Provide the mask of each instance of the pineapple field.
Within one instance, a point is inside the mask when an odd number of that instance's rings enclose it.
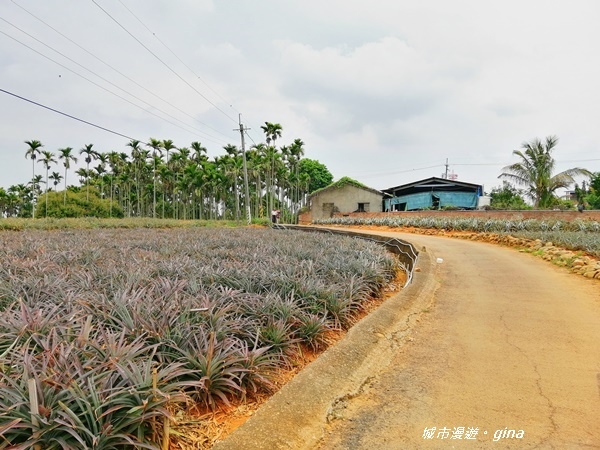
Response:
[[[0,449],[168,448],[169,421],[181,410],[211,411],[271,390],[275,374],[293,364],[294,357],[305,349],[322,350],[330,332],[348,328],[367,303],[395,277],[400,263],[382,247],[356,238],[257,228],[211,228],[139,229],[89,229],[0,231]]]
[[[526,239],[539,239],[545,242],[551,242],[559,246],[570,250],[584,252],[596,258],[600,258],[600,222],[593,220],[585,220],[581,219],[573,221],[527,219],[523,220],[463,218],[410,216],[406,217],[391,216],[387,217],[358,218],[354,217],[337,217],[315,221],[315,224],[324,225],[357,226],[378,226],[394,228],[406,227],[455,231],[467,231],[481,233],[492,233],[505,234]]]

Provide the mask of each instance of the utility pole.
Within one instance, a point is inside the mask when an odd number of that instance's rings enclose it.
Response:
[[[249,128],[245,128],[241,121],[241,112],[239,115],[239,129],[233,131],[240,131],[241,137],[241,143],[243,163],[244,177],[245,198],[246,214],[247,224],[250,225],[251,223],[251,216],[250,201],[248,180],[248,176],[246,156],[245,147],[245,141],[244,134],[246,130],[249,130]]]
[[[448,171],[449,169],[448,158],[446,158],[445,170],[445,174],[444,178],[447,179],[448,179]]]

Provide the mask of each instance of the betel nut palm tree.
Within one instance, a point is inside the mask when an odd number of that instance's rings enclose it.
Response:
[[[153,199],[152,214],[153,218],[156,218],[156,168],[157,152],[158,156],[162,156],[163,141],[150,137],[149,141],[146,145],[152,148],[152,157],[153,165],[152,169],[153,177]],[[164,217],[164,210],[163,215]]]
[[[86,163],[86,175],[85,179],[86,187],[86,201],[89,201],[89,183],[90,171],[89,166],[92,161],[97,157],[98,153],[92,149],[93,144],[88,144],[81,148],[79,152],[81,155],[86,154],[84,159]]]
[[[78,159],[73,153],[73,148],[69,147],[58,149],[59,153],[58,159],[63,161],[63,165],[65,169],[64,176],[64,187],[63,204],[66,205],[67,187],[67,174],[72,162],[77,164]]]
[[[277,123],[265,122],[265,125],[262,125],[261,128],[265,135],[267,144],[269,147],[272,141],[272,150],[269,155],[270,168],[269,169],[269,182],[267,186],[267,192],[268,196],[267,201],[267,208],[270,210],[274,209],[274,202],[273,198],[274,194],[273,190],[274,186],[275,164],[275,156],[277,153],[276,144],[276,140],[282,136],[282,126]]]
[[[45,192],[45,215],[47,218],[48,208],[48,193],[49,189],[48,185],[49,173],[50,165],[57,162],[52,152],[45,150],[41,152],[42,156],[39,161],[43,164],[46,170],[45,185],[46,183]]]
[[[543,142],[537,138],[523,143],[520,150],[514,150],[513,154],[519,157],[521,161],[502,168],[503,172],[498,178],[505,178],[519,185],[524,186],[526,195],[534,202],[534,206],[540,208],[549,208],[555,199],[555,192],[560,188],[567,188],[575,182],[574,177],[580,175],[589,176],[591,172],[582,168],[573,168],[554,174],[555,161],[551,154],[558,142],[558,137],[549,135]]]
[[[28,146],[26,153],[26,158],[30,158],[32,161],[32,181],[35,177],[35,161],[37,157],[41,152],[40,148],[44,145],[38,140],[24,141]],[[35,218],[35,190],[33,190],[32,218]]]

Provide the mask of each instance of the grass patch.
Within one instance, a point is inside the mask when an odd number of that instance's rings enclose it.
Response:
[[[186,220],[164,219],[142,218],[102,219],[89,217],[91,218],[64,218],[60,219],[50,218],[33,219],[19,218],[0,218],[0,230],[18,231],[29,230],[94,229],[111,229],[115,228],[120,229],[151,228],[187,228],[210,227],[237,227],[246,225],[246,221],[216,220]],[[270,221],[266,219],[255,218],[251,220],[253,225],[268,226]]]

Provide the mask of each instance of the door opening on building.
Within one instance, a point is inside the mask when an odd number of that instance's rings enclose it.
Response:
[[[335,209],[334,203],[323,203],[322,206],[322,212],[324,217],[332,217],[334,212],[334,207]]]

